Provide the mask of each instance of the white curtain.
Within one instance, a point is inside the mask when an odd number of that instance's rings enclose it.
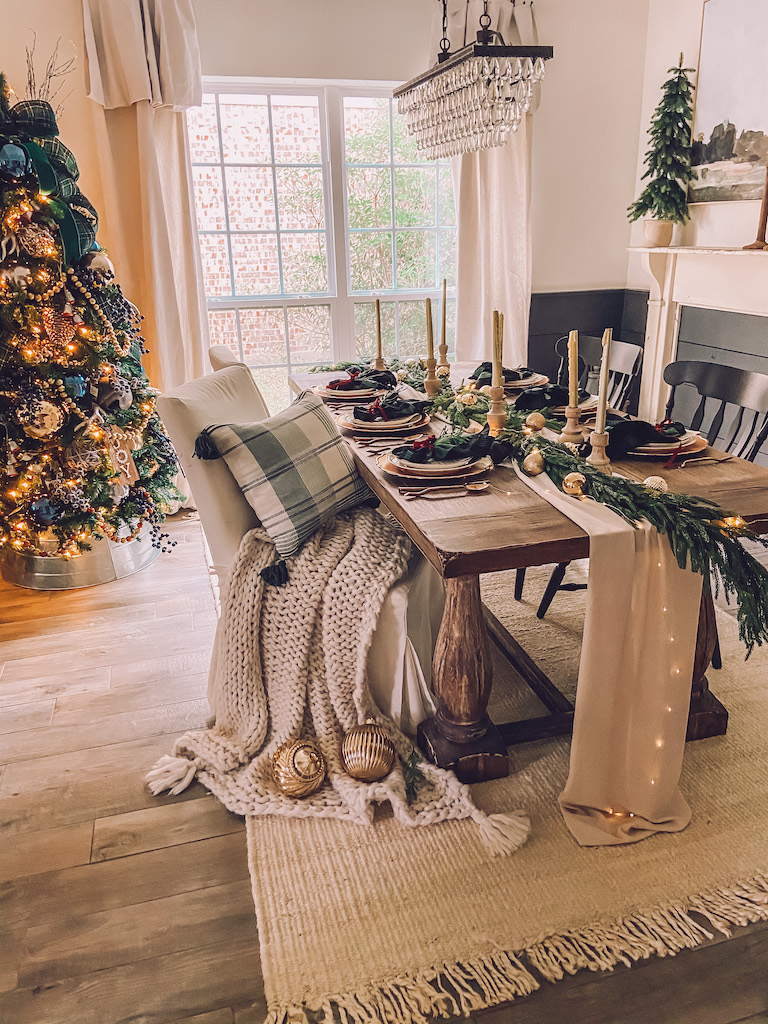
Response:
[[[100,168],[107,203],[99,236],[105,235],[123,290],[147,318],[144,333],[149,351],[144,362],[152,383],[164,391],[204,374],[208,332],[195,219],[184,110],[201,102],[200,63],[192,0],[83,0],[83,11],[89,96],[100,105],[94,121],[99,142]]]
[[[530,159],[531,117],[527,115],[505,145],[453,158],[453,173],[458,220],[456,359],[481,362],[491,356],[491,315],[494,308],[504,313],[504,365],[513,367],[527,363],[529,306],[531,290]],[[534,31],[530,3],[519,0],[516,7],[511,0],[490,0],[491,28],[501,33],[508,45],[532,44]],[[483,7],[481,0],[448,0],[448,34],[453,52],[474,41]]]

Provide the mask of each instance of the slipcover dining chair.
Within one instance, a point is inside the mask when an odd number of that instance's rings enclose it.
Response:
[[[202,460],[193,456],[197,434],[213,423],[240,423],[265,419],[270,416],[248,367],[236,361],[231,365],[158,396],[157,407],[190,485],[221,592],[225,593],[228,575],[244,535],[260,522],[223,459]],[[384,602],[367,658],[367,674],[371,691],[378,704],[405,731],[414,734],[418,723],[436,710],[429,695],[432,655],[444,604],[444,589],[439,575],[415,548],[407,574],[394,584]]]
[[[228,346],[218,344],[216,345],[211,345],[208,351],[209,360],[213,370],[216,371],[224,368],[228,366],[241,365],[245,365]]]
[[[610,370],[608,385],[608,405],[613,409],[623,412],[632,397],[633,387],[639,375],[643,351],[640,346],[613,339],[611,346]],[[580,366],[579,385],[589,391],[592,385],[597,379],[597,373],[602,357],[602,338],[580,334],[578,341],[579,362]],[[539,619],[543,618],[558,590],[571,591],[585,589],[586,583],[562,583],[569,561],[557,564],[550,577],[536,613]],[[560,358],[557,382],[564,386],[568,385],[568,367],[567,363],[568,335],[558,338],[555,344],[555,351]],[[521,601],[526,573],[526,568],[520,568],[515,571],[514,599]]]

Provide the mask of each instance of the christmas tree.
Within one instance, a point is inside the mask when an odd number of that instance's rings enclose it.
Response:
[[[0,75],[0,424],[0,545],[31,554],[70,558],[89,548],[96,538],[126,541],[136,537],[147,523],[153,546],[164,546],[159,527],[170,499],[180,496],[172,481],[178,469],[174,451],[155,411],[156,394],[142,368],[141,316],[114,281],[114,267],[96,242],[98,215],[76,184],[79,174],[73,154],[59,141],[55,113],[48,102],[33,98],[11,105],[5,77]]]
[[[693,88],[687,76],[695,69],[683,68],[683,53],[678,66],[669,69],[670,78],[663,85],[661,99],[654,113],[650,129],[651,145],[645,156],[646,171],[642,179],[650,178],[649,183],[636,201],[629,208],[630,222],[648,214],[659,220],[666,220],[682,224],[688,221],[687,184],[697,176],[691,165],[693,102]]]

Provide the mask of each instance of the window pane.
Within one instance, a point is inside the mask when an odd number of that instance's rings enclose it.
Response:
[[[274,137],[274,158],[276,163],[320,163],[321,157],[319,108],[319,99],[315,97],[289,96],[272,96],[272,118]]]
[[[263,235],[233,235],[231,241],[235,280],[235,295],[263,295],[280,293],[280,278],[276,235],[267,234]]]
[[[344,97],[344,120],[346,159],[348,163],[390,163],[390,146],[389,99],[383,98]]]
[[[271,163],[271,154],[267,97],[255,95],[234,95],[220,94],[219,101],[222,142],[225,162]]]
[[[394,182],[395,192],[395,222],[397,226],[411,227],[436,225],[435,169],[426,169],[404,168],[395,170]]]
[[[456,219],[452,170],[450,165],[439,167],[439,220],[441,226],[456,225]]]
[[[436,241],[434,233],[423,231],[410,231],[396,233],[397,259],[397,287],[401,289],[419,289],[436,287],[435,273],[436,263]]]
[[[203,106],[187,109],[187,119],[190,153],[192,162],[218,162],[220,158],[218,136],[218,129],[215,102],[213,95],[203,95]]]
[[[371,360],[376,354],[376,332],[375,305],[372,301],[364,303],[355,303],[354,309],[356,356]],[[381,302],[382,350],[384,358],[396,356],[395,306],[394,302]]]
[[[240,353],[237,326],[237,315],[235,310],[208,310],[210,345],[225,345],[240,359]]]
[[[397,113],[396,104],[394,108],[393,121],[394,163],[417,163],[424,162],[424,157],[419,153],[416,143],[415,137],[409,134],[406,127],[406,117]]]
[[[331,335],[330,306],[303,306],[287,307],[291,364],[302,362],[328,362],[331,358]]]
[[[270,412],[273,416],[286,408],[296,396],[291,393],[289,388],[287,367],[269,368],[256,367],[252,369],[253,377],[263,396]]]
[[[404,301],[399,304],[399,326],[400,330],[399,347],[399,357],[425,357],[427,348],[426,337],[426,318],[425,303],[421,301]]]
[[[297,294],[326,292],[328,287],[327,280],[327,268],[326,237],[324,233],[306,233],[298,234],[289,233],[281,235],[284,291],[288,294]]]
[[[392,232],[364,232],[351,234],[349,238],[351,289],[358,291],[373,291],[393,288],[392,259]]]
[[[205,294],[210,297],[227,296],[232,294],[230,275],[229,257],[226,236],[221,235],[199,234]]]
[[[209,167],[192,167],[192,174],[198,229],[202,231],[226,230],[225,208],[221,172],[220,167]]]
[[[323,176],[321,169],[295,168],[278,168],[276,172],[278,193],[278,212],[280,228],[284,230],[293,228],[322,230],[324,226]]]
[[[391,171],[387,168],[351,168],[348,172],[348,215],[350,228],[364,228],[387,227],[391,226]]]
[[[251,365],[262,363],[284,363],[286,358],[283,308],[268,308],[266,309],[244,309],[240,311],[240,319],[244,361]]]
[[[439,232],[440,258],[440,281],[445,278],[450,289],[456,286],[456,232],[453,230],[444,230]]]
[[[449,359],[455,359],[456,339],[456,300],[449,298],[446,303],[447,307],[446,322],[446,339]]]
[[[242,167],[226,167],[227,199],[231,230],[272,230],[276,229],[272,172],[270,168]]]

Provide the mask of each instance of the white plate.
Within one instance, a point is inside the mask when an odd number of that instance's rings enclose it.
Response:
[[[504,384],[505,390],[515,390],[549,383],[549,378],[542,374],[537,373],[516,381],[509,382]]]
[[[696,432],[689,431],[674,441],[656,442],[652,442],[639,446],[635,451],[642,454],[649,453],[655,453],[664,454],[665,452],[670,454],[682,446],[688,446],[698,439],[700,435]]]
[[[598,399],[596,396],[592,396],[579,404],[579,409],[583,412],[588,412],[593,410],[597,407]],[[560,406],[551,409],[548,411],[558,414],[558,413],[564,415],[565,411],[565,406]]]
[[[368,422],[355,418],[353,413],[345,413],[339,417],[339,422],[345,426],[365,429],[365,430],[386,432],[390,430],[395,430],[412,425],[423,419],[423,414],[417,413],[407,417],[402,417],[385,421],[380,421]]]
[[[399,469],[408,473],[412,472],[421,475],[447,475],[469,467],[478,460],[468,457],[456,460],[446,460],[429,463],[415,463],[400,459],[390,453],[389,461]]]
[[[651,451],[640,449],[635,450],[629,453],[632,456],[636,456],[648,458],[664,459],[675,454],[684,455],[695,454],[706,449],[708,446],[706,439],[699,436],[681,447],[676,447],[663,450],[653,450]]]
[[[340,390],[317,386],[312,389],[312,391],[322,397],[332,398],[342,400],[352,398],[372,398],[386,394],[386,390],[369,389],[357,390],[344,389]]]

